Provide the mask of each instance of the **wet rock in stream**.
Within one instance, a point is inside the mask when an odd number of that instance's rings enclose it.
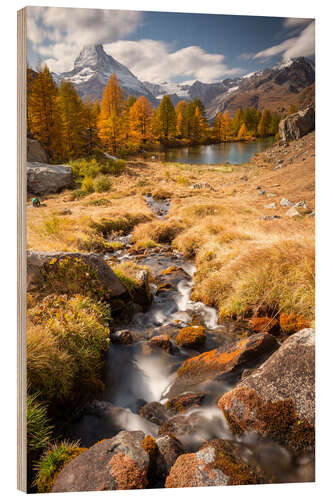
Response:
[[[255,460],[250,454],[246,462],[241,455],[245,452],[239,445],[220,439],[216,439],[204,445],[197,453],[184,454],[178,457],[169,474],[164,485],[168,488],[175,488],[206,486],[236,485],[255,484],[264,484],[269,482],[263,471]]]
[[[166,396],[169,397],[178,394],[180,390],[184,391],[184,389],[194,387],[205,381],[223,377],[225,379],[236,374],[240,376],[241,371],[245,368],[252,367],[261,363],[280,346],[277,341],[272,335],[265,333],[259,333],[224,346],[219,347],[211,351],[204,352],[194,357],[187,359],[178,370],[176,379],[173,385],[170,387]]]
[[[305,329],[290,336],[277,351],[268,360],[231,390],[223,395],[218,404],[224,413],[233,431],[239,434],[245,431],[255,431],[264,437],[268,437],[282,444],[298,453],[313,449],[314,445],[315,395],[315,382],[314,361],[315,350],[314,341],[315,335],[313,329]]]

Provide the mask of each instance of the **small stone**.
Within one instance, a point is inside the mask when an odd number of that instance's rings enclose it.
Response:
[[[257,191],[258,190],[261,190],[262,189],[261,186],[256,186]]]
[[[267,193],[266,196],[268,198],[276,197],[278,195],[275,193]]]
[[[263,207],[266,209],[274,209],[276,208],[276,204],[274,201],[273,203],[267,204]]]
[[[293,206],[292,202],[291,202],[287,199],[286,198],[282,198],[280,202],[280,205],[284,207],[288,207]]]
[[[298,207],[306,209],[308,208],[305,201],[303,200],[298,202],[294,205],[294,207]]]
[[[262,190],[260,190],[259,193],[261,195],[265,195],[266,193],[266,191]]]
[[[291,207],[288,211],[287,209],[286,216],[290,217],[294,217],[302,215],[297,211],[298,210],[294,207]]]
[[[111,334],[111,342],[117,344],[130,344],[133,342],[133,338],[131,332],[128,330],[119,330]]]

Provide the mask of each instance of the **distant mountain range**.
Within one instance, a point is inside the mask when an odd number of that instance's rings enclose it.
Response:
[[[103,46],[99,44],[84,47],[74,62],[74,67],[72,71],[59,74],[52,74],[57,84],[63,79],[72,81],[80,95],[101,98],[104,88],[112,73],[116,73],[118,80],[126,95],[140,96],[144,95],[156,108],[163,95],[168,94],[175,105],[181,100],[201,99],[206,108],[208,119],[212,120],[219,111],[228,111],[232,116],[239,107],[255,106],[260,109],[266,108],[283,112],[292,104],[302,106],[312,103],[314,99],[315,67],[314,62],[309,59],[301,57],[295,60],[243,76],[214,83],[204,83],[196,80],[192,85],[178,84],[167,82],[160,84],[154,84],[146,81],[142,82],[125,66],[104,51]]]

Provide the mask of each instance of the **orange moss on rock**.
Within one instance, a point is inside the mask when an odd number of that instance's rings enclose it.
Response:
[[[174,272],[180,271],[181,269],[177,266],[172,265],[162,271],[161,274],[161,275],[165,275],[170,274]]]
[[[176,342],[178,346],[185,347],[198,347],[204,344],[205,340],[206,340],[207,336],[202,326],[191,326],[181,329],[176,338]]]
[[[140,469],[134,460],[128,456],[123,453],[115,453],[112,457],[109,463],[111,469],[111,473],[113,477],[117,483],[117,489],[121,490],[138,489],[144,489],[147,485],[147,474],[145,470]]]
[[[165,350],[170,351],[170,350],[172,346],[169,336],[165,334],[163,334],[161,335],[152,337],[150,340],[150,343]]]
[[[247,464],[241,457],[239,451],[239,447],[227,441],[216,439],[207,443],[196,453],[190,453],[179,456],[170,471],[165,483],[166,488],[196,487],[201,486],[235,485],[258,484],[263,484],[269,482],[256,462],[252,458]]]
[[[142,447],[148,454],[151,458],[156,454],[157,450],[157,446],[156,441],[151,435],[146,435],[142,442]]]
[[[274,318],[273,318],[266,316],[262,316],[264,317],[254,317],[249,320],[249,324],[252,329],[257,332],[267,331],[268,332],[272,331],[278,324],[278,321]]]
[[[296,314],[290,314],[282,313],[280,316],[279,321],[281,329],[283,332],[289,334],[294,333],[303,329],[309,327],[309,323],[305,318],[301,316],[297,316]]]
[[[283,399],[276,401],[266,401],[262,400],[256,390],[245,387],[237,387],[222,396],[218,404],[225,416],[232,431],[236,434],[240,434],[246,431],[253,431],[258,433],[265,437],[269,437],[293,450],[295,452],[300,452],[313,448],[315,439],[314,426],[305,419],[300,419],[296,413],[293,402],[291,398]]]
[[[232,365],[234,365],[248,342],[248,338],[241,340],[235,344],[232,345],[230,350],[220,352],[219,348],[209,351],[203,353],[187,360],[183,364],[178,370],[177,374],[180,376],[200,371],[201,373],[210,372],[217,372],[222,370],[226,371]]]
[[[195,407],[199,407],[201,403],[205,396],[205,393],[198,393],[188,392],[174,397],[165,403],[165,408],[169,411],[175,413],[181,413],[191,408]]]

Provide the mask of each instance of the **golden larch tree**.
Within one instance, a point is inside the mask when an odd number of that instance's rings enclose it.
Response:
[[[29,128],[34,138],[38,139],[45,148],[51,157],[54,158],[59,155],[58,149],[60,142],[60,137],[61,126],[58,114],[56,98],[57,96],[57,87],[46,64],[29,85],[28,104]]]
[[[130,125],[131,135],[133,138],[139,145],[147,143],[151,139],[150,134],[150,122],[154,109],[150,102],[144,96],[140,96],[135,102],[132,106],[130,110]]]
[[[100,113],[98,120],[98,134],[102,143],[111,153],[115,153],[124,142],[124,130],[122,116],[125,104],[124,99],[125,95],[118,82],[117,76],[113,73],[110,78],[108,83],[105,88],[103,94]]]

